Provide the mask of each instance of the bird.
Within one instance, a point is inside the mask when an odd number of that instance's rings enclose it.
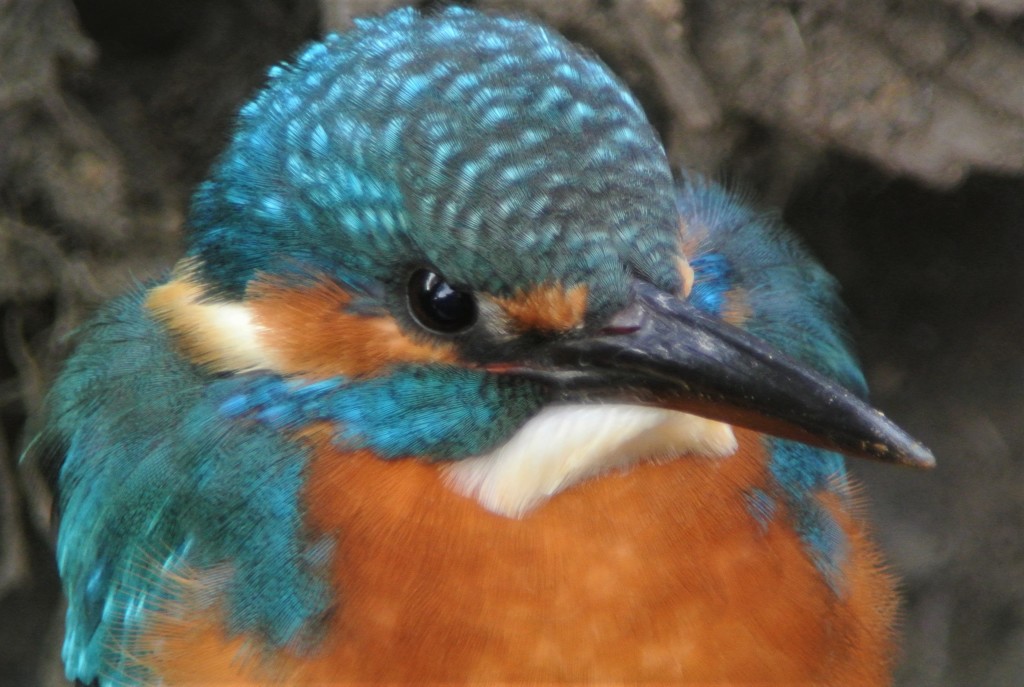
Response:
[[[39,432],[25,454],[50,476],[55,490],[56,557],[68,606],[62,658],[67,677],[83,685],[603,682],[610,683],[884,685],[891,679],[897,585],[874,542],[844,456],[929,468],[933,454],[867,403],[865,381],[844,331],[837,284],[775,216],[752,208],[726,187],[672,166],[639,101],[599,58],[531,19],[450,7],[433,11],[397,9],[311,43],[269,71],[265,85],[240,110],[227,146],[191,198],[183,256],[171,270],[104,305],[76,334],[76,345],[48,393]]]

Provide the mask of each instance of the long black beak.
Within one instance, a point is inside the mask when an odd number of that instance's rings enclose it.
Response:
[[[852,455],[926,468],[935,466],[933,454],[883,415],[842,386],[749,333],[702,312],[688,302],[665,293],[648,284],[636,282],[634,302],[616,315],[597,336],[555,342],[548,352],[545,369],[532,371],[556,386],[565,399],[621,400],[680,410]]]

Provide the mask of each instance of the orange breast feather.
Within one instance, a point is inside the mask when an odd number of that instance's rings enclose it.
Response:
[[[692,684],[811,684],[865,686],[887,684],[895,596],[861,525],[829,502],[851,540],[846,593],[837,599],[814,568],[782,515],[765,528],[750,516],[743,491],[765,484],[763,451],[756,435],[739,430],[740,452],[726,460],[684,458],[669,463],[647,464],[589,481],[560,494],[519,521],[494,515],[447,489],[436,466],[412,460],[386,463],[366,454],[342,454],[321,445],[309,474],[309,517],[313,528],[338,534],[338,548],[332,567],[339,601],[324,643],[314,655],[302,658],[282,652],[271,660],[254,660],[246,638],[226,639],[221,620],[209,613],[179,629],[165,621],[158,632],[162,654],[150,663],[171,685],[218,679],[224,684],[253,685],[285,680],[292,684],[451,682],[658,682]]]

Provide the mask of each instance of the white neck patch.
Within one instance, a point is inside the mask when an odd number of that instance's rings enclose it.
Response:
[[[189,277],[179,277],[151,289],[146,299],[146,305],[157,319],[174,334],[186,356],[193,362],[219,372],[241,372],[256,369],[276,369],[272,353],[261,341],[266,328],[257,322],[252,312],[244,303],[204,301],[202,288]]]
[[[532,418],[507,442],[490,453],[452,463],[444,468],[446,479],[455,492],[474,499],[491,512],[517,519],[550,497],[592,476],[644,460],[666,460],[688,455],[723,457],[733,454],[738,446],[730,425],[681,412],[626,404],[592,405],[551,405]]]

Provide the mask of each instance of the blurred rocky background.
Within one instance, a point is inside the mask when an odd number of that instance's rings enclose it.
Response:
[[[645,105],[674,161],[743,188],[753,204],[779,210],[842,283],[876,404],[934,449],[940,468],[929,474],[857,463],[880,540],[905,588],[899,685],[1023,685],[1024,668],[1024,0],[837,0],[770,2],[762,0],[479,0],[465,5],[537,16],[596,52],[628,82]],[[187,196],[224,142],[233,111],[261,83],[266,66],[285,58],[303,41],[408,0],[0,0],[0,685],[46,687],[64,684],[57,664],[62,610],[49,542],[48,497],[39,476],[17,471],[17,459],[68,334],[97,303],[170,265],[178,251]]]

